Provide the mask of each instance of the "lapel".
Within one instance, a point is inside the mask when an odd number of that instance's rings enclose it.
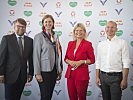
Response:
[[[79,52],[83,51],[83,47],[82,49],[83,45],[83,44],[85,40],[83,39],[79,45],[75,53],[75,58],[76,56]],[[76,46],[76,40],[75,42],[75,48]]]
[[[46,32],[42,32],[42,34],[46,41],[50,44],[52,44],[52,42],[49,37],[47,33]]]
[[[53,45],[53,43],[46,32],[42,32],[42,34],[47,42],[52,45]],[[55,43],[56,41],[56,37],[54,36],[56,36],[54,32],[53,31],[54,41]]]
[[[76,41],[72,41],[71,45],[69,46],[68,51],[71,51],[69,52],[71,56],[69,57],[72,59],[76,58],[75,57],[74,52],[76,45]]]
[[[20,57],[21,55],[21,53],[20,52],[18,43],[17,38],[14,32],[12,35],[12,41],[15,51],[16,49],[16,54],[17,52]]]
[[[23,57],[24,57],[26,53],[28,50],[27,51],[28,47],[28,39],[25,35],[24,37],[24,46]]]

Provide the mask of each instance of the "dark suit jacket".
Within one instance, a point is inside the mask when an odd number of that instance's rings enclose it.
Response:
[[[23,56],[21,56],[18,43],[17,38],[15,34],[16,33],[9,35],[7,35],[3,36],[0,47],[0,75],[4,75],[5,79],[5,82],[8,83],[12,83],[16,81],[20,72],[21,72],[22,77],[25,82],[26,82],[27,78],[27,68],[29,68],[29,72],[28,74],[33,76],[33,57],[32,59],[33,51],[33,41],[30,37],[24,36],[24,49]]]
[[[74,54],[74,50],[76,46],[76,41],[70,41],[68,44],[67,50],[66,53],[65,58],[64,60],[68,59],[74,61],[85,60],[89,59],[91,62],[92,65],[95,61],[94,50],[92,46],[92,43],[83,39],[80,44],[75,53],[75,56]],[[88,66],[87,64],[83,64],[81,65],[76,69],[73,71],[74,78],[77,80],[88,80],[90,79],[88,70]],[[66,72],[65,77],[68,78],[71,76],[71,70],[72,66],[68,65],[67,71]]]

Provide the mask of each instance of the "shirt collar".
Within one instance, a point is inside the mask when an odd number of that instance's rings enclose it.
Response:
[[[116,35],[110,40],[113,41],[118,37]],[[108,41],[109,41],[108,37],[107,40]]]
[[[15,33],[15,34],[17,38],[22,37],[23,40],[24,36],[25,35],[20,36]]]

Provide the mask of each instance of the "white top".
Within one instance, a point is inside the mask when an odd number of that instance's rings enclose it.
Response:
[[[74,49],[74,57],[75,55],[75,54],[77,50],[77,49],[78,48]]]
[[[98,45],[97,52],[96,65],[96,69],[100,69],[101,71],[108,72],[121,72],[123,68],[129,68],[130,66],[129,50],[128,45],[126,41],[122,39],[120,39],[115,36],[115,37],[112,38],[110,42],[109,39],[106,40],[99,43]]]

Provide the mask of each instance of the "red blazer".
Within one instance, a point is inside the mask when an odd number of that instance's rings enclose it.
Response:
[[[89,59],[91,62],[91,64],[95,63],[94,48],[93,50],[92,43],[84,39],[83,39],[80,44],[76,52],[75,51],[75,56],[74,54],[74,50],[76,46],[76,41],[70,41],[68,44],[67,50],[66,53],[64,60],[65,61],[67,59],[75,61],[84,60],[85,60]],[[90,79],[89,74],[88,65],[84,64],[82,64],[82,65],[78,67],[78,68],[73,71],[74,78],[77,80],[88,80]],[[71,76],[71,71],[72,73],[71,67],[69,64],[66,72],[65,77],[66,78],[70,78]]]

